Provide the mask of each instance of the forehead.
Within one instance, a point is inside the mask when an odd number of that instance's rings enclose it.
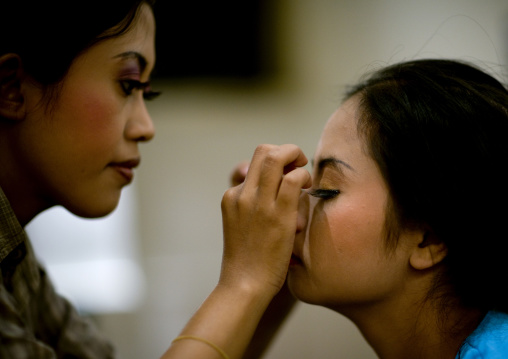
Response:
[[[155,49],[154,45],[155,35],[155,22],[152,10],[148,5],[142,4],[135,19],[131,25],[130,29],[123,35],[117,38],[113,38],[114,43],[109,45],[119,49],[129,47],[131,51],[136,51],[143,54],[149,62],[155,61]]]
[[[119,36],[110,38],[99,42],[77,57],[69,73],[83,72],[91,72],[98,76],[109,72],[111,67],[124,60],[131,59],[134,57],[125,56],[125,54],[137,54],[142,58],[144,63],[149,70],[153,67],[155,60],[155,48],[154,44],[155,38],[155,24],[152,11],[148,5],[142,5],[136,17],[127,32]]]
[[[359,99],[352,97],[344,102],[332,115],[327,122],[322,133],[316,152],[316,159],[331,157],[339,155],[344,156],[357,156],[363,153],[363,140],[358,136],[357,127],[357,119],[359,115]]]

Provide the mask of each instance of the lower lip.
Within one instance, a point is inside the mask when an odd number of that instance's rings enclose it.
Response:
[[[132,180],[134,175],[133,170],[132,168],[119,166],[113,165],[115,166],[112,166],[129,184]]]

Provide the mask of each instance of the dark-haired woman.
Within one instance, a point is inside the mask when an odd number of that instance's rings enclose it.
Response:
[[[301,194],[298,217],[286,227],[295,229],[295,238],[281,238],[277,243],[287,251],[279,260],[280,266],[270,265],[271,274],[278,273],[281,287],[288,266],[288,287],[297,299],[329,308],[353,321],[379,357],[385,359],[428,358],[468,359],[508,358],[508,304],[506,254],[508,250],[506,227],[508,193],[505,189],[504,167],[508,156],[508,91],[496,79],[468,64],[446,60],[419,60],[394,65],[378,71],[350,90],[343,103],[327,122],[313,158],[312,186]],[[262,146],[253,159],[243,185],[232,188],[225,195],[224,217],[225,233],[243,224],[246,231],[254,227],[258,218],[266,226],[276,215],[273,210],[278,194],[285,191],[287,164],[276,160],[283,148]],[[241,238],[229,247],[253,253],[255,246]],[[260,152],[266,152],[264,165],[258,165]],[[226,261],[229,248],[226,240]]]
[[[114,356],[111,345],[63,299],[56,294],[43,269],[39,267],[23,227],[39,213],[55,205],[61,205],[77,215],[85,217],[99,217],[110,213],[117,205],[122,188],[132,180],[134,169],[140,161],[138,143],[150,140],[155,132],[142,97],[152,96],[148,80],[155,61],[154,39],[155,29],[151,3],[147,1],[89,1],[71,4],[63,1],[3,1],[0,10],[0,310],[0,358],[48,358],[65,357],[88,358],[108,358]]]
[[[150,86],[150,76],[155,62],[153,1],[137,0],[35,1],[4,1],[0,6],[0,358],[110,358],[114,356],[112,346],[64,299],[56,294],[43,268],[38,264],[30,242],[23,229],[36,215],[53,206],[60,205],[78,216],[94,218],[109,214],[117,205],[122,189],[133,180],[134,171],[140,162],[139,144],[150,140],[154,135],[154,128],[144,101],[155,96]],[[176,353],[166,353],[167,358],[216,358],[220,353],[210,344],[219,334],[218,343],[235,358],[245,350],[276,288],[271,291],[252,292],[248,282],[223,280],[190,323],[190,328],[199,328],[192,335],[200,335],[202,339],[179,338]],[[243,269],[224,265],[241,278],[241,272],[265,280],[259,265],[249,268],[247,263],[236,261]],[[252,356],[256,357],[270,339],[269,331],[260,330]],[[296,210],[299,188],[293,190],[291,210]],[[289,160],[299,162],[300,151],[294,147]],[[263,253],[259,252],[253,258],[261,258]],[[224,337],[231,339],[223,344]]]

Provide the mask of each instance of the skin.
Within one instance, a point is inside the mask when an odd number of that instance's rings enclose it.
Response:
[[[99,217],[108,214],[117,206],[122,188],[131,182],[134,168],[139,164],[140,156],[137,143],[150,140],[154,134],[153,124],[145,106],[142,89],[134,89],[131,94],[124,92],[125,80],[147,81],[155,61],[154,37],[155,25],[151,9],[146,5],[141,6],[138,18],[127,33],[119,37],[106,40],[97,44],[75,59],[68,73],[60,85],[58,96],[48,104],[39,85],[23,74],[21,60],[17,68],[20,84],[19,96],[23,103],[19,106],[17,118],[2,122],[0,145],[1,165],[5,169],[0,176],[1,185],[21,223],[26,224],[39,212],[54,205],[62,205],[75,214],[86,217]]]

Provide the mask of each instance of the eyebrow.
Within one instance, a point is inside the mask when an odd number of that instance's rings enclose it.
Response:
[[[140,53],[135,51],[128,51],[114,56],[114,58],[129,59],[136,59],[140,67],[142,73],[145,69],[147,65],[147,61],[145,57]]]
[[[317,165],[318,171],[320,174],[322,172],[324,168],[328,166],[332,166],[336,168],[339,172],[342,172],[342,167],[344,167],[354,172],[355,172],[354,168],[344,161],[333,157],[328,157],[319,160]],[[314,160],[312,160],[312,166],[314,166]]]

